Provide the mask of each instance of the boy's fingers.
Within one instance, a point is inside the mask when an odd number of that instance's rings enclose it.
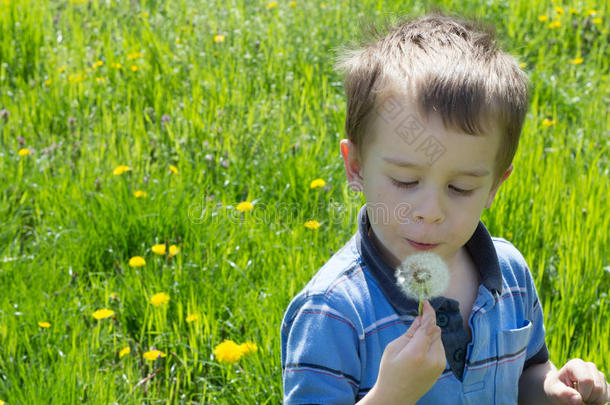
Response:
[[[421,325],[421,317],[416,317],[410,326],[407,330],[401,337],[402,338],[407,338],[407,341],[413,338],[416,332],[419,328]]]
[[[421,325],[421,317],[417,316],[411,325],[405,333],[406,336],[411,339],[414,337],[415,333]]]
[[[387,345],[387,349],[394,352],[399,352],[413,339],[416,332],[421,326],[421,317],[417,316],[405,333],[400,336],[391,342]]]
[[[427,299],[423,304],[422,317],[422,321],[424,322],[427,320],[432,319],[436,322],[436,317],[434,309]]]
[[[408,346],[404,347],[412,354],[428,353],[434,341],[440,337],[440,328],[428,318],[429,319],[422,319],[421,324],[415,332],[412,339],[410,339]]]
[[[388,345],[391,351],[393,351],[397,354],[406,349],[411,353],[427,353],[435,339],[440,337],[440,329],[436,325],[436,318],[434,310],[428,301],[424,301],[423,306],[422,316],[418,316],[404,334],[393,341]]]
[[[582,404],[582,397],[578,391],[562,383],[558,383],[553,386],[552,390],[549,394],[555,401],[559,401],[560,404],[571,404],[578,405]]]
[[[591,396],[594,387],[595,381],[590,369],[586,363],[580,359],[573,359],[564,366],[568,383],[566,385],[573,387],[577,391],[578,391],[584,400],[588,400]]]
[[[605,404],[608,400],[608,384],[605,378],[604,374],[596,369],[595,372],[596,377],[595,379],[595,383],[590,396],[588,399],[591,402],[596,403],[600,403]]]

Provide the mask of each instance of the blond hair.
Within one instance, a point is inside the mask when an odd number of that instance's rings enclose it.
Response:
[[[441,11],[435,11],[419,18],[401,17],[395,25],[385,21],[381,32],[370,22],[365,31],[371,38],[362,40],[356,46],[339,48],[335,61],[335,69],[342,73],[347,100],[347,108],[345,126],[346,135],[356,146],[359,156],[363,159],[365,146],[373,137],[366,134],[371,122],[372,113],[386,94],[398,92],[409,96],[422,116],[427,117],[432,111],[440,114],[444,125],[471,135],[486,134],[491,129],[499,130],[502,136],[499,149],[496,153],[496,166],[494,170],[495,185],[513,161],[529,101],[528,79],[513,56],[502,51],[497,47],[494,27],[476,20],[447,15]]]

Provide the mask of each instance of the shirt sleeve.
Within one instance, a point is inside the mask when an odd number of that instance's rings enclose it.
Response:
[[[299,295],[292,300],[285,312],[281,328],[282,370],[284,397],[284,404],[321,404],[338,405],[355,403],[360,383],[361,367],[359,352],[360,341],[356,326],[341,310],[341,306],[331,300],[323,294],[306,296]]]
[[[525,274],[527,297],[527,303],[529,312],[528,317],[533,324],[533,328],[530,340],[526,350],[526,360],[524,365],[524,369],[536,363],[544,363],[549,360],[549,355],[545,340],[545,334],[544,319],[542,309],[534,282],[529,269],[526,264],[525,269]]]

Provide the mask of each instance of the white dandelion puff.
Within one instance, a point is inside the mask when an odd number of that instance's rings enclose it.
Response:
[[[436,254],[431,252],[426,252],[408,256],[397,268],[395,272],[396,282],[405,295],[419,301],[420,315],[423,301],[440,295],[445,291],[449,284],[450,274],[448,267],[442,258]]]

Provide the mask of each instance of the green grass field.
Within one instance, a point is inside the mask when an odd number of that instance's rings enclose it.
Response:
[[[100,404],[183,403],[222,404],[279,404],[282,399],[279,326],[287,304],[326,260],[356,232],[356,212],[365,199],[348,188],[338,143],[344,137],[345,99],[340,75],[332,69],[334,50],[360,35],[359,20],[379,21],[391,15],[422,14],[428,8],[415,1],[288,2],[164,0],[0,0],[0,376],[0,404],[84,403]],[[482,219],[493,235],[508,238],[522,251],[532,271],[543,303],[551,359],[558,367],[574,356],[593,362],[610,375],[610,229],[608,28],[607,2],[447,1],[435,3],[445,9],[495,22],[502,46],[519,60],[532,81],[531,103],[512,174]],[[145,265],[131,267],[130,258],[143,257]],[[236,209],[242,201],[253,204],[249,212]],[[322,178],[326,186],[311,189],[312,180]],[[320,226],[304,226],[312,219]]]

